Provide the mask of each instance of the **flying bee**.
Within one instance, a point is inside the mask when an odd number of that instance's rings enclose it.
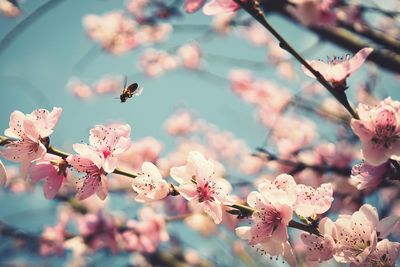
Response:
[[[122,92],[120,95],[119,100],[120,98],[121,103],[123,103],[127,101],[127,99],[131,98],[134,96],[138,96],[142,93],[143,89],[144,88],[140,86],[139,87],[137,83],[129,84],[131,85],[127,86],[127,77],[125,76],[124,80],[124,84]]]

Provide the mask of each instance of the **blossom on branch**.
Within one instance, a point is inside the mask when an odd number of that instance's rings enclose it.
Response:
[[[171,168],[170,173],[171,177],[177,181],[180,185],[176,189],[180,194],[194,205],[208,214],[213,218],[215,223],[219,224],[222,219],[222,205],[232,203],[232,201],[229,194],[231,190],[231,186],[229,182],[222,178],[217,177],[214,168],[214,163],[210,160],[205,159],[201,153],[196,151],[190,152],[185,166]]]
[[[5,135],[15,140],[11,141],[4,146],[1,152],[1,156],[13,162],[20,162],[20,168],[21,176],[25,176],[29,166],[33,160],[38,159],[45,155],[46,151],[46,146],[48,145],[49,141],[48,137],[53,133],[53,129],[57,123],[63,109],[55,107],[51,112],[44,109],[39,109],[35,110],[31,113],[26,115],[19,111],[15,111],[10,115],[9,128],[4,131]]]
[[[335,86],[346,86],[346,79],[354,72],[359,69],[369,55],[373,50],[373,48],[364,48],[359,51],[351,58],[348,54],[343,58],[335,57],[331,59],[328,58],[328,62],[326,63],[320,60],[307,61],[310,65],[324,77],[327,81],[332,83]],[[304,72],[308,77],[316,78],[305,66],[301,66]]]
[[[133,181],[132,186],[134,190],[138,195],[135,198],[136,201],[143,202],[147,202],[153,200],[159,200],[164,198],[168,195],[169,191],[169,186],[167,182],[163,178],[159,170],[153,163],[149,162],[144,162],[142,165],[142,172],[138,173],[137,177]]]
[[[400,160],[400,102],[393,100],[389,97],[375,106],[369,106],[362,104],[359,105],[357,109],[360,119],[351,119],[351,127],[356,135],[360,138],[362,154],[366,162],[371,165],[376,166],[383,164],[389,159]]]

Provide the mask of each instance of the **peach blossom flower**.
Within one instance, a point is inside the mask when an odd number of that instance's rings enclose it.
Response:
[[[139,65],[144,71],[147,76],[154,77],[159,76],[165,72],[177,68],[179,64],[178,58],[163,51],[159,51],[152,49],[147,49],[142,55],[139,60]]]
[[[51,112],[44,109],[38,109],[29,114],[26,115],[19,111],[14,111],[10,116],[9,128],[5,130],[5,135],[15,139],[4,146],[1,152],[1,156],[11,161],[20,163],[20,171],[22,176],[25,176],[28,168],[32,161],[41,157],[46,153],[46,149],[45,145],[48,145],[49,140],[48,137],[53,133],[53,129],[57,123],[63,109],[55,107]]]
[[[153,164],[149,162],[145,162],[142,166],[142,172],[138,174],[136,178],[133,181],[132,188],[133,186],[134,191],[138,194],[135,198],[136,201],[141,202],[148,202],[154,200],[159,200],[164,198],[168,195],[169,191],[169,184],[163,179],[161,174],[157,167]]]
[[[290,13],[298,19],[302,24],[307,25],[336,25],[336,17],[334,12],[332,11],[335,1],[329,0],[291,0],[290,2],[295,4],[295,7],[290,6],[288,9]]]
[[[50,154],[46,154],[42,158],[34,161],[32,163],[29,170],[29,174],[31,177],[33,182],[37,183],[39,180],[44,179],[45,183],[43,187],[44,194],[47,199],[51,199],[54,198],[61,188],[62,185],[65,180],[67,175],[66,171],[67,171],[68,164],[66,160],[54,155]]]
[[[94,91],[98,94],[115,93],[113,92],[120,91],[123,86],[123,77],[119,76],[116,76],[106,75],[96,82],[94,86]]]
[[[197,129],[196,122],[194,117],[193,114],[188,111],[187,111],[181,110],[183,111],[179,111],[175,114],[174,114],[166,121],[164,126],[166,131],[169,135],[177,136],[178,135],[184,135],[192,133]]]
[[[100,16],[91,14],[84,17],[83,22],[84,27],[90,38],[99,43],[107,51],[113,54],[120,54],[128,51],[138,45],[138,41],[136,37],[137,26],[135,21],[123,15],[123,13],[119,11],[113,11]]]
[[[387,239],[383,239],[377,243],[375,250],[371,252],[363,263],[359,264],[351,264],[351,267],[361,267],[382,266],[396,266],[396,262],[397,262],[400,255],[400,243],[396,242],[391,242]]]
[[[278,183],[276,184],[269,184],[274,188],[271,190],[264,190],[260,192],[255,191],[250,193],[247,198],[247,202],[251,208],[255,210],[252,216],[253,223],[252,226],[244,226],[236,228],[236,234],[242,239],[248,240],[249,244],[256,248],[260,252],[268,254],[272,256],[281,255],[288,262],[291,267],[296,266],[296,259],[288,239],[287,225],[292,218],[293,209],[292,208],[296,197],[288,198],[286,193],[283,189],[279,189]],[[279,179],[284,184],[281,184],[282,188],[286,188],[286,181],[282,175]]]
[[[320,72],[323,77],[329,82],[340,85],[345,85],[346,79],[354,72],[359,69],[369,55],[373,50],[373,48],[363,48],[355,54],[351,59],[349,55],[343,58],[334,57],[332,60],[328,59],[328,63],[321,61],[314,60],[312,61],[307,61],[316,71]],[[313,74],[309,70],[302,66],[304,73],[310,77],[315,78]]]
[[[309,217],[316,214],[322,214],[329,210],[334,199],[333,196],[333,191],[331,183],[326,183],[315,189],[309,186],[304,185],[300,184],[296,186],[297,195],[297,199],[295,207],[295,212],[300,215],[305,217]]]
[[[18,6],[17,1],[4,0],[0,0],[0,12],[4,14],[7,17],[15,17],[21,14],[21,11],[19,7]]]
[[[368,189],[372,190],[376,188],[383,180],[386,176],[390,167],[390,164],[386,163],[376,166],[372,166],[365,162],[353,166],[351,176],[349,182],[357,187],[358,190],[363,190]]]
[[[355,119],[351,119],[351,126],[355,134],[360,138],[362,150],[362,154],[366,162],[374,166],[381,165],[389,159],[400,160],[400,102],[387,98],[378,105],[373,107],[371,107],[361,104],[357,108],[360,118],[359,120]]]
[[[77,78],[73,78],[68,81],[67,87],[73,94],[75,96],[81,99],[89,99],[93,94],[92,89],[90,85],[82,81]]]
[[[201,153],[196,151],[190,152],[185,166],[171,168],[170,176],[180,184],[177,188],[178,192],[193,204],[211,216],[216,224],[220,223],[222,219],[222,205],[225,203],[230,203],[231,201],[229,194],[231,190],[231,185],[224,179],[215,176],[213,162],[205,159]]]
[[[200,9],[203,5],[205,1],[206,0],[185,0],[184,3],[184,8],[187,13],[193,13]]]
[[[183,65],[184,66],[189,69],[197,69],[200,67],[201,61],[202,51],[201,53],[200,46],[196,43],[191,43],[180,47],[177,52],[178,56],[181,58]]]
[[[212,15],[210,16],[216,15],[220,13],[231,12],[237,11],[237,10],[241,7],[232,0],[211,0],[203,6],[203,13],[207,15]]]

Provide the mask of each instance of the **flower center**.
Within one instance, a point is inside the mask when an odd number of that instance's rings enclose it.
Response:
[[[206,182],[203,186],[198,186],[197,188],[197,192],[199,197],[198,201],[200,202],[209,201],[214,201],[214,199],[212,196],[213,192],[212,187],[210,184],[210,182]]]
[[[112,153],[107,147],[106,149],[102,151],[104,158],[108,158]]]

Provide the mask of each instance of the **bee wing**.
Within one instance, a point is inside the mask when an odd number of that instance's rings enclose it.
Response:
[[[127,77],[125,74],[124,78],[123,89],[125,90],[127,83]]]
[[[141,86],[139,87],[138,88],[134,94],[136,96],[138,96],[142,94],[144,87]]]

